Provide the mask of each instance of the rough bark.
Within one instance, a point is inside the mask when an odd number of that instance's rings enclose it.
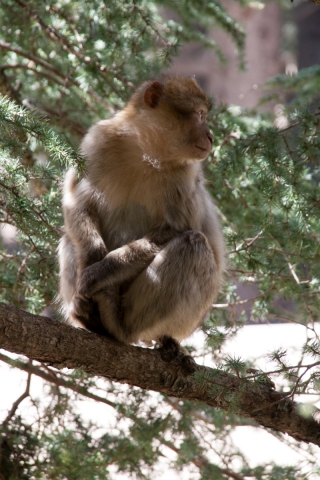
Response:
[[[37,316],[0,302],[0,347],[12,352],[25,355],[32,359],[47,363],[57,368],[81,369],[90,374],[106,377],[111,380],[136,386],[144,389],[157,391],[172,396],[205,403],[216,408],[221,408],[228,411],[232,409],[241,415],[252,419],[261,425],[289,435],[298,440],[313,443],[320,446],[320,427],[315,415],[307,418],[299,414],[300,409],[298,404],[271,389],[267,386],[258,384],[215,369],[197,365],[196,375],[185,375],[180,363],[163,361],[158,350],[124,345],[110,339],[96,335],[44,317]]]

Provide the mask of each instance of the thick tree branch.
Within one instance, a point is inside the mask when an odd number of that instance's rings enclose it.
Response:
[[[47,363],[60,369],[65,367],[81,369],[90,374],[103,376],[111,380],[137,386],[144,389],[157,391],[172,396],[205,403],[216,408],[235,411],[239,414],[252,419],[261,425],[290,435],[295,439],[313,443],[320,446],[320,425],[314,418],[302,416],[298,405],[294,402],[264,385],[260,385],[218,370],[201,366],[197,366],[197,374],[186,376],[180,366],[174,362],[165,363],[157,350],[123,345],[115,341],[39,316],[33,315],[8,305],[0,303],[0,347],[12,352],[25,355],[32,359]]]

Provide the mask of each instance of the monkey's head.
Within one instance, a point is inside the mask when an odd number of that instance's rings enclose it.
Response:
[[[168,75],[162,75],[159,79],[141,84],[130,100],[128,106],[135,118],[134,122],[141,132],[141,136],[147,139],[148,144],[153,146],[161,162],[171,161],[177,163],[186,163],[202,161],[208,156],[212,148],[213,137],[206,123],[206,116],[212,105],[208,98],[199,86],[194,78]]]

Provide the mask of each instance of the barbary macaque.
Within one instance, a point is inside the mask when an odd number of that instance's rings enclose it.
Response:
[[[100,333],[105,333],[124,343],[150,342],[170,337],[178,341],[187,338],[202,323],[218,293],[225,265],[224,242],[214,204],[205,189],[201,163],[211,152],[213,138],[206,123],[206,116],[212,104],[193,78],[164,75],[155,80],[143,83],[135,92],[123,110],[110,119],[101,121],[90,128],[81,145],[81,151],[87,161],[87,174],[79,182],[73,169],[68,172],[64,183],[63,204],[65,231],[59,247],[60,275],[60,295],[64,315],[72,324]]]

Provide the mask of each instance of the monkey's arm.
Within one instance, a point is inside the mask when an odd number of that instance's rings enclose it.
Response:
[[[77,261],[80,272],[85,268],[103,259],[107,255],[108,250],[100,234],[97,222],[95,218],[85,210],[79,210],[73,215],[69,215],[65,211],[65,226],[66,232],[74,245],[77,253]]]
[[[219,276],[221,276],[225,270],[226,266],[225,252],[225,248],[223,236],[221,228],[220,223],[217,216],[217,209],[211,199],[210,195],[206,192],[204,192],[204,206],[205,204],[204,216],[202,222],[202,231],[206,236],[214,254],[216,263],[218,270]]]
[[[84,269],[80,277],[79,288],[78,293],[85,298],[91,298],[97,292],[102,289],[133,280],[150,264],[156,254],[159,250],[155,243],[151,242],[145,238],[143,238],[115,250],[106,255],[104,259]]]
[[[67,173],[64,184],[63,203],[63,208],[66,234],[67,234],[75,248],[77,265],[80,272],[85,268],[103,259],[107,255],[108,250],[100,234],[98,210],[97,209],[98,198],[93,189],[87,180],[83,180],[78,184],[75,171],[71,169]]]
[[[79,294],[85,298],[90,298],[101,289],[134,280],[152,261],[156,255],[166,243],[180,233],[168,226],[163,226],[153,230],[145,237],[130,243],[107,254],[104,259],[85,269],[80,277]]]

